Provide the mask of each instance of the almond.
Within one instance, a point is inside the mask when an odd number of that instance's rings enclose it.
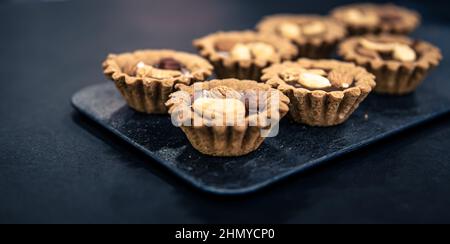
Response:
[[[412,48],[407,45],[401,44],[397,45],[396,45],[393,51],[393,58],[400,61],[405,62],[411,62],[415,61],[417,57],[416,53]]]
[[[302,85],[308,88],[315,89],[322,89],[326,88],[331,87],[331,85],[330,81],[326,78],[322,76],[316,74],[310,73],[301,73],[298,82]]]
[[[219,86],[214,88],[209,91],[209,94],[211,98],[232,98],[240,100],[242,96],[241,95],[239,92],[231,88],[224,86]]]
[[[380,43],[374,42],[366,39],[362,39],[361,38],[360,43],[364,48],[381,52],[390,52],[394,50],[394,49],[397,44],[393,43]]]
[[[353,83],[354,78],[352,74],[345,70],[333,70],[328,74],[328,78],[331,82],[333,86],[339,88],[343,88],[345,89],[351,86]]]

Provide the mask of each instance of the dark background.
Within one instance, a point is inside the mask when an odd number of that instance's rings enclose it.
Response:
[[[194,52],[190,40],[215,31],[251,28],[264,15],[280,12],[315,12],[324,14],[333,7],[351,1],[274,1],[211,0],[105,1],[0,1],[0,126],[0,223],[269,223],[450,223],[450,116],[446,116],[336,160],[303,174],[295,176],[259,193],[241,197],[221,197],[208,195],[191,188],[138,152],[73,110],[69,102],[72,94],[85,86],[105,81],[101,71],[101,62],[109,52],[119,52],[142,48],[170,48]],[[448,28],[449,21],[448,4],[444,1],[398,1],[398,3],[419,10],[424,16],[424,24]]]

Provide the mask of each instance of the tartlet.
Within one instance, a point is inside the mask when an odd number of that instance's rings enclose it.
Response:
[[[301,59],[296,62],[286,62],[274,65],[269,68],[264,70],[262,80],[273,87],[279,90],[289,97],[290,101],[289,108],[289,113],[295,122],[312,126],[319,126],[323,127],[337,125],[345,122],[372,90],[375,85],[375,77],[364,69],[353,64],[334,60],[321,60]]]
[[[262,34],[251,31],[236,31],[232,32],[218,32],[196,40],[192,44],[199,50],[200,55],[208,60],[213,64],[217,78],[223,79],[228,78],[246,79],[259,81],[262,69],[266,68],[270,65],[294,58],[297,54],[297,49],[288,41],[273,35]]]
[[[258,31],[265,33],[274,34],[292,41],[298,47],[298,56],[308,58],[328,58],[334,50],[338,42],[344,39],[347,33],[344,26],[330,18],[316,15],[274,15],[265,17],[257,26]]]
[[[211,75],[213,67],[205,60],[197,55],[169,50],[140,50],[130,53],[114,54],[110,54],[104,62],[103,65],[104,74],[109,78],[115,82],[116,86],[123,96],[130,107],[140,112],[155,114],[166,114],[167,110],[164,104],[168,99],[170,94],[174,91],[174,86],[178,83],[189,84],[199,81],[203,81]]]
[[[414,91],[422,82],[431,70],[439,64],[442,58],[442,54],[438,48],[427,42],[413,39],[403,36],[385,34],[377,36],[371,35],[350,38],[342,43],[339,48],[338,53],[344,60],[352,62],[364,67],[376,76],[377,84],[375,91],[379,93],[384,93],[396,95],[406,94]]]
[[[192,146],[200,152],[207,155],[228,157],[233,156],[241,156],[256,150],[270,134],[281,118],[287,115],[289,99],[280,92],[265,84],[249,80],[226,79],[222,80],[213,80],[209,82],[199,82],[190,86],[182,85],[177,85],[178,91],[172,94],[166,104],[171,115],[174,125],[179,126],[186,135]]]
[[[421,17],[416,11],[411,10],[391,4],[374,4],[365,3],[361,4],[352,4],[336,8],[331,12],[331,16],[346,25],[351,35],[374,34],[384,33],[399,34],[408,34],[415,30],[420,25]]]

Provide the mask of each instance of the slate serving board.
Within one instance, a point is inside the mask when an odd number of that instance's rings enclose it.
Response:
[[[258,150],[246,156],[234,158],[217,158],[205,156],[196,151],[190,144],[181,130],[173,126],[168,116],[140,114],[127,107],[119,93],[111,82],[95,85],[84,89],[75,94],[72,99],[73,106],[79,111],[140,150],[177,175],[201,190],[218,194],[241,194],[255,191],[286,177],[303,171],[336,157],[352,151],[391,135],[420,124],[450,111],[450,83],[447,79],[450,68],[450,64],[444,59],[439,68],[435,70],[415,93],[400,97],[395,97],[371,94],[345,124],[328,128],[314,128],[293,123],[287,117],[281,121],[279,135],[274,138],[268,138]],[[450,37],[449,28],[430,26],[419,30],[416,36],[426,36],[428,40],[442,48],[445,58],[448,45],[446,37]]]

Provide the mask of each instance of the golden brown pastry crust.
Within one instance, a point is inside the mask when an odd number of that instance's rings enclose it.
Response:
[[[323,25],[324,31],[316,35],[300,35],[292,40],[296,45],[298,49],[298,57],[315,58],[328,58],[334,50],[338,42],[345,38],[347,34],[345,27],[341,24],[328,17],[326,17],[315,15],[294,15],[282,14],[280,15],[274,15],[265,17],[257,26],[258,32],[280,35],[279,28],[282,24],[288,23],[298,25],[298,26],[313,23],[319,23]]]
[[[170,95],[170,99],[166,103],[169,113],[177,118],[176,122],[178,123],[192,145],[196,149],[202,153],[207,155],[218,156],[239,156],[247,154],[257,149],[265,139],[261,135],[261,129],[267,128],[267,119],[274,119],[278,121],[287,114],[289,100],[285,95],[265,84],[249,80],[225,79],[223,80],[213,80],[209,82],[201,82],[188,86],[182,84],[177,85],[178,91]],[[260,113],[246,116],[244,125],[224,126],[209,125],[203,124],[192,126],[185,126],[183,122],[190,121],[193,123],[194,119],[200,119],[196,113],[192,111],[192,105],[193,101],[190,101],[195,89],[208,90],[224,86],[241,92],[251,90],[251,91],[276,92],[279,96],[279,115],[275,117],[269,113]],[[179,116],[179,114],[186,114],[189,116]],[[266,104],[269,105],[268,99]],[[189,94],[188,98],[185,94]]]
[[[174,85],[178,83],[189,84],[207,79],[212,73],[213,68],[207,61],[196,55],[169,50],[140,50],[130,53],[114,54],[110,54],[103,63],[104,74],[109,78],[114,81],[117,87],[127,102],[128,105],[139,112],[159,114],[166,114],[167,110],[164,104],[167,100],[169,96],[174,90]],[[152,65],[165,58],[173,58],[182,64],[189,73],[189,75],[184,75],[162,79],[158,79],[150,77],[139,77],[133,74],[134,70],[139,62],[144,62],[145,64]]]
[[[291,59],[297,55],[297,48],[288,41],[273,35],[262,34],[251,31],[234,31],[232,32],[218,32],[196,40],[193,43],[195,47],[199,50],[200,55],[210,61],[213,65],[218,78],[229,78],[246,79],[259,81],[262,69],[266,68],[272,64]],[[277,55],[275,55],[268,60],[236,60],[229,57],[223,57],[217,49],[218,45],[224,44],[230,47],[237,43],[241,43],[244,42],[260,42],[268,44],[274,47],[276,50]]]
[[[442,58],[442,55],[439,49],[430,43],[423,41],[416,41],[404,36],[384,34],[379,36],[369,35],[361,37],[354,37],[344,41],[339,47],[338,53],[344,60],[356,63],[356,64],[365,68],[376,76],[377,84],[374,92],[396,95],[406,94],[414,91],[422,82],[431,70],[439,64]],[[405,44],[413,48],[417,55],[417,60],[410,62],[405,62],[394,60],[387,60],[369,57],[357,52],[357,48],[363,39],[375,42],[394,43],[398,43]]]
[[[332,17],[346,25],[348,30],[351,35],[359,35],[372,33],[375,34],[383,33],[400,34],[408,34],[415,30],[420,24],[421,18],[418,12],[394,5],[395,4],[374,4],[364,3],[362,4],[353,4],[339,7],[331,11]],[[377,22],[371,24],[355,21],[350,21],[345,17],[348,10],[355,10],[365,12],[367,17],[367,12],[372,13],[379,18],[384,15],[393,15],[396,19],[392,21],[384,21],[379,19]]]
[[[374,76],[366,71],[364,68],[358,67],[351,63],[347,63],[334,60],[319,60],[301,59],[296,62],[286,62],[274,65],[269,68],[264,70],[262,80],[273,87],[279,90],[289,97],[290,101],[289,108],[289,112],[294,121],[312,126],[331,126],[340,124],[347,120],[352,113],[356,110],[359,105],[367,96],[375,86]],[[326,91],[318,89],[312,90],[305,88],[298,88],[291,85],[281,78],[280,75],[285,69],[322,69],[326,70],[330,73],[333,71],[345,71],[343,79],[348,79],[349,75],[353,81],[352,86],[335,91]]]

